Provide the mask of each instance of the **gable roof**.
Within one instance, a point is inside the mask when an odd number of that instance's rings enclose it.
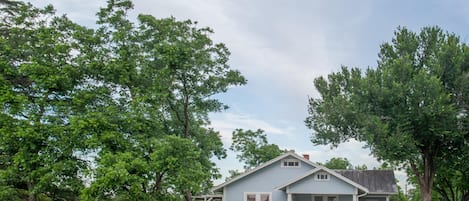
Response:
[[[291,151],[289,151],[271,160],[266,162],[255,168],[248,170],[232,179],[212,188],[212,191],[215,192],[223,190],[223,186],[224,187],[245,177],[268,166],[287,157],[293,157],[301,161],[314,167],[320,167],[320,166],[314,163],[309,160],[307,160],[301,156]]]
[[[395,178],[393,170],[338,170],[334,170],[339,174],[365,187],[369,189],[369,193],[374,194],[382,194],[380,193],[389,194],[393,194],[397,193],[397,187]]]
[[[307,177],[308,177],[321,170],[326,172],[349,184],[367,193],[369,192],[369,189],[354,181],[349,179],[350,178],[345,177],[338,173],[332,170],[325,167],[320,166],[295,179],[287,183],[286,184],[276,188],[276,189],[281,190],[285,190],[287,186],[289,186]]]

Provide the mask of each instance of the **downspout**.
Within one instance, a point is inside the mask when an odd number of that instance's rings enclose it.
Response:
[[[362,194],[357,196],[358,201],[359,201],[360,198],[367,195],[369,193],[365,192]]]

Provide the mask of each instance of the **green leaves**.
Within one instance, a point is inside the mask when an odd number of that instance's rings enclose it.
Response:
[[[467,73],[467,63],[463,63],[468,58],[466,53],[467,45],[461,43],[454,34],[444,33],[439,27],[425,27],[418,35],[404,28],[398,28],[391,43],[384,43],[381,47],[377,68],[367,70],[363,73],[358,69],[349,69],[344,67],[340,72],[329,75],[327,79],[320,77],[315,80],[315,85],[322,97],[310,99],[309,110],[310,115],[306,121],[307,126],[314,130],[312,141],[318,144],[329,144],[336,145],[351,138],[361,141],[365,141],[375,156],[392,164],[399,164],[406,168],[412,166],[412,172],[420,178],[419,183],[425,186],[427,190],[431,187],[435,173],[435,160],[446,159],[445,155],[453,152],[447,150],[462,146],[456,142],[467,138],[466,126],[462,126],[466,118],[467,105],[464,100],[468,99],[460,93],[468,87],[460,82]],[[424,195],[429,195],[428,191]]]
[[[4,199],[19,199],[19,197],[28,197],[32,199],[45,198],[74,200],[83,186],[79,173],[84,166],[84,162],[75,156],[75,151],[83,149],[80,136],[71,134],[72,126],[69,122],[70,118],[75,112],[70,101],[75,91],[75,87],[84,79],[82,68],[77,64],[75,54],[77,41],[73,33],[79,30],[78,26],[64,17],[54,17],[52,7],[41,9],[34,8],[29,4],[18,4],[11,14],[2,15],[2,23],[0,27],[3,33],[0,37],[1,64],[0,71],[0,90],[2,105],[1,115],[0,144],[0,181],[4,187],[0,193]]]
[[[248,169],[256,167],[263,163],[268,161],[278,156],[284,152],[276,145],[268,143],[266,135],[263,130],[258,129],[257,131],[237,129],[233,132],[232,140],[234,141],[230,147],[231,150],[238,152],[237,158],[238,158],[240,162],[244,162],[245,164],[244,168]]]
[[[35,8],[30,4],[19,3],[9,7],[10,12],[0,17],[0,102],[0,199],[11,200],[27,198],[31,200],[77,200],[79,193],[83,200],[107,200],[111,199],[132,200],[169,200],[180,199],[183,195],[189,200],[191,194],[207,191],[211,186],[211,179],[220,177],[211,157],[224,158],[226,154],[218,132],[209,127],[208,113],[222,111],[228,107],[212,96],[226,91],[230,87],[245,84],[246,80],[239,72],[230,68],[228,64],[229,50],[222,44],[214,44],[210,38],[211,28],[197,28],[195,21],[178,21],[173,18],[159,19],[146,15],[140,15],[137,22],[128,19],[127,14],[133,6],[130,0],[112,0],[98,12],[97,29],[91,29],[77,25],[65,17],[55,16],[53,7],[49,6],[43,9]],[[91,187],[85,188],[83,184],[83,176]]]
[[[345,170],[346,169],[353,169],[353,166],[347,158],[335,157],[333,157],[324,164],[325,167],[332,169],[341,169]],[[364,164],[365,169],[366,171],[366,167]],[[356,166],[359,167],[361,166]]]

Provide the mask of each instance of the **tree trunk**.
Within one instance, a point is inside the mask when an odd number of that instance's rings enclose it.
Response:
[[[187,94],[184,100],[184,132],[184,138],[189,138],[189,128],[190,124],[189,107],[189,97]]]
[[[422,184],[420,188],[421,196],[421,200],[424,201],[431,201],[431,193],[432,189],[430,188],[429,190],[428,188],[423,186]]]
[[[468,191],[464,192],[464,193],[461,199],[463,201],[469,201],[469,191]]]
[[[186,191],[184,196],[186,201],[192,201],[192,193],[190,191]]]
[[[436,168],[434,163],[433,156],[428,149],[424,150],[423,149],[423,174],[421,174],[422,172],[418,171],[417,168],[413,168],[417,177],[418,177],[420,186],[420,190],[422,198],[422,201],[431,201],[432,196],[433,180],[434,182],[435,170]]]
[[[28,201],[36,201],[36,196],[34,190],[34,186],[31,182],[27,182],[28,194],[29,194],[28,197]]]

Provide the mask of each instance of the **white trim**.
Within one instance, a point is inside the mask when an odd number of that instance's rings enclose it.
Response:
[[[339,201],[339,195],[335,194],[311,194],[312,198],[312,201],[316,201],[315,198],[316,197],[322,197],[322,201],[328,201],[329,196],[330,197],[332,197],[336,198],[337,201]]]
[[[370,192],[366,194],[373,195],[382,196],[380,195],[384,196],[396,194],[398,194],[398,192]]]
[[[248,194],[252,194],[255,195],[255,200],[257,201],[257,193],[255,192],[244,192],[243,199],[243,201],[247,201],[247,196]]]
[[[315,181],[317,181],[321,182],[330,181],[330,177],[332,177],[326,172],[316,172],[313,176]],[[320,175],[324,176],[324,178],[317,178],[322,176],[320,176]]]
[[[261,194],[268,194],[269,196],[269,201],[273,201],[272,194],[272,192],[244,192],[243,200],[246,201],[247,201],[247,195],[250,194],[254,194],[255,196],[255,200],[257,201],[261,201]]]
[[[282,159],[280,163],[282,168],[301,168],[301,161],[295,158],[288,158],[286,159]],[[285,166],[285,163],[289,164],[290,162],[294,163],[298,163],[298,164],[296,167],[295,165],[291,166],[289,165]]]
[[[224,187],[230,184],[247,176],[255,172],[268,166],[289,156],[298,159],[303,162],[317,168],[318,167],[323,167],[314,163],[309,160],[304,159],[303,157],[293,152],[287,152],[267,162],[266,162],[259,166],[255,168],[248,170],[245,172],[230,180],[212,188],[213,192],[222,190],[223,188]]]
[[[226,190],[226,187],[223,187],[223,200],[221,201],[226,201],[226,192],[225,194]]]

